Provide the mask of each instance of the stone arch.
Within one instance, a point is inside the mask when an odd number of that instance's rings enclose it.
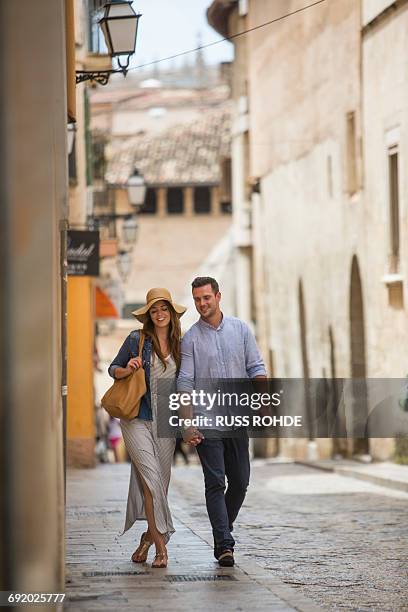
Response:
[[[354,422],[360,423],[367,420],[368,411],[368,407],[366,399],[366,349],[365,326],[363,293],[359,263],[356,254],[352,258],[350,282],[349,308],[350,338],[350,374],[353,380],[352,386],[353,392],[353,408],[352,417]],[[354,438],[352,452],[354,454],[368,454],[369,448],[368,438],[365,434],[363,437]],[[358,415],[356,412],[356,399],[358,396]]]
[[[312,408],[310,399],[309,388],[310,373],[309,366],[309,360],[307,342],[307,331],[306,314],[304,297],[303,284],[300,278],[298,285],[298,306],[299,320],[300,342],[302,365],[304,384],[304,397],[305,417],[308,424],[309,436],[309,440],[314,440],[314,431],[312,417]]]
[[[328,333],[330,353],[330,382],[331,400],[330,407],[331,411],[330,418],[330,428],[332,436],[332,456],[335,457],[347,454],[347,440],[343,438],[339,438],[339,421],[340,417],[339,412],[339,406],[342,389],[342,383],[337,377],[336,349],[335,336],[332,326],[330,324],[328,328]]]

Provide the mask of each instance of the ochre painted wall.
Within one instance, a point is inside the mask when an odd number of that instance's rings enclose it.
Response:
[[[91,277],[79,277],[69,276],[68,281],[68,301],[67,305],[68,319],[67,331],[68,339],[68,393],[67,416],[67,460],[69,465],[86,466],[94,465],[95,461],[94,454],[95,434],[94,413],[93,362],[94,338],[94,290]]]

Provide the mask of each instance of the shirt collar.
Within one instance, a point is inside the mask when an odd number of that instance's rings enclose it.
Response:
[[[208,323],[200,317],[199,322],[199,323],[205,327],[209,328],[216,331],[220,330],[223,328],[225,321],[225,317],[222,312],[222,318],[220,323],[218,327],[216,328],[210,324]]]

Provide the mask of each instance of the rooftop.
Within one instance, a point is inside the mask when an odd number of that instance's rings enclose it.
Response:
[[[228,101],[217,106],[205,109],[200,120],[176,125],[158,134],[141,134],[130,138],[125,142],[111,143],[106,179],[110,185],[120,186],[125,184],[136,166],[148,185],[157,186],[186,185],[203,184],[207,185],[218,184],[221,179],[220,161],[224,158],[230,156],[231,122],[231,110]]]
[[[227,85],[222,84],[210,89],[177,88],[171,87],[158,87],[150,83],[148,86],[131,89],[126,89],[106,90],[98,89],[90,95],[93,112],[97,112],[98,107],[109,105],[120,105],[120,110],[146,110],[152,107],[159,106],[164,106],[169,107],[183,105],[197,105],[217,103],[228,98],[229,90]]]

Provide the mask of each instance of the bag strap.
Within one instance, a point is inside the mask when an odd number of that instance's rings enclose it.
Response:
[[[145,337],[145,333],[144,335],[143,331],[140,331],[139,344],[138,356],[142,357],[142,352],[144,345]]]

